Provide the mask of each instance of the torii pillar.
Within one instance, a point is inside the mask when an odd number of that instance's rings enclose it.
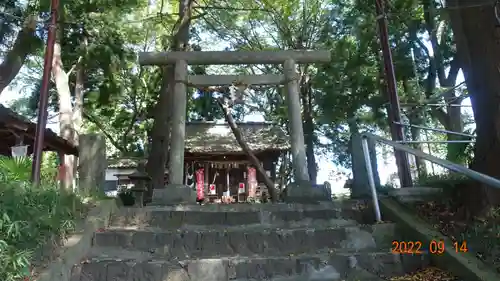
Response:
[[[169,185],[166,189],[154,190],[153,202],[159,204],[173,204],[195,202],[195,192],[188,187],[183,185],[184,167],[185,118],[186,114],[187,94],[186,88],[188,84],[192,86],[224,85],[229,84],[238,78],[247,84],[260,85],[268,85],[285,84],[291,144],[292,161],[294,170],[294,183],[288,187],[286,197],[288,201],[302,202],[330,200],[331,195],[324,193],[322,189],[316,188],[310,182],[307,167],[299,92],[298,77],[296,70],[296,63],[307,63],[330,62],[331,56],[329,51],[288,50],[284,51],[212,51],[204,52],[200,51],[190,52],[152,52],[139,53],[139,65],[162,65],[175,64],[175,80],[174,95],[175,105],[172,111],[172,120],[169,173]],[[284,75],[250,75],[245,77],[238,77],[229,75],[223,75],[187,76],[187,65],[222,65],[225,64],[284,64]]]

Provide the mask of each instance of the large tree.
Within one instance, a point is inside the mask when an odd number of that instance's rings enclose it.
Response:
[[[447,4],[461,63],[466,83],[470,94],[476,125],[476,143],[474,153],[474,160],[471,166],[475,170],[493,177],[500,178],[500,171],[498,167],[500,163],[500,113],[500,54],[498,47],[500,38],[499,25],[500,21],[495,12],[496,6],[491,1],[483,0],[476,0],[472,6],[470,1],[460,0],[448,0]],[[482,186],[479,188],[470,188],[469,197],[473,206],[481,212],[484,206],[500,204],[500,189]]]

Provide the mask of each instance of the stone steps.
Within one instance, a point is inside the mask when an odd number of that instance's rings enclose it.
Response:
[[[239,230],[243,228],[247,230],[251,230],[253,229],[257,230],[283,228],[312,228],[328,226],[335,227],[348,227],[361,225],[354,220],[334,219],[325,220],[319,219],[304,219],[302,220],[294,221],[283,223],[276,222],[272,223],[232,225],[233,226],[219,225],[192,225],[194,224],[183,225],[178,228],[174,228],[162,225],[152,226],[148,223],[144,223],[128,225],[123,225],[115,223],[107,227],[107,230],[138,230],[161,231],[191,230],[200,231],[227,230],[225,231]]]
[[[197,205],[189,206],[155,207],[137,208],[123,208],[111,218],[111,226],[120,227],[128,227],[132,226],[145,227],[157,227],[167,229],[176,229],[184,227],[203,226],[215,227],[219,226],[230,227],[252,225],[268,225],[288,227],[299,224],[308,224],[315,221],[339,220],[353,220],[359,222],[369,220],[373,212],[368,212],[362,204],[356,201],[355,203],[339,203],[311,205],[295,204],[261,204],[215,205],[201,206]]]
[[[218,281],[239,279],[246,280],[256,279],[263,280],[288,277],[293,278],[307,278],[301,280],[343,280],[348,279],[368,271],[372,276],[389,277],[402,275],[407,272],[426,266],[427,260],[425,256],[404,256],[392,254],[387,251],[381,252],[356,252],[344,251],[312,254],[280,256],[243,256],[221,257],[206,259],[191,259],[167,260],[142,253],[127,251],[111,253],[113,251],[106,251],[109,253],[89,257],[87,261],[76,267],[74,274],[81,277],[71,281],[128,280],[136,280],[159,281],[169,280],[182,281]],[[311,278],[315,275],[324,279]]]
[[[337,280],[330,277],[325,277],[321,275],[317,276],[312,274],[306,274],[297,276],[280,277],[269,279],[264,279],[267,281],[328,281]],[[385,281],[387,280],[368,274],[352,274],[354,275],[341,279],[341,281]],[[233,281],[260,281],[263,279],[234,279]],[[322,274],[324,273],[319,273]]]
[[[158,254],[168,258],[182,258],[186,257],[201,258],[223,255],[237,255],[294,254],[298,254],[336,248],[357,250],[383,248],[388,250],[395,236],[393,224],[386,225],[370,225],[341,227],[335,226],[331,227],[327,226],[292,228],[283,229],[279,228],[259,228],[253,227],[248,229],[244,227],[228,229],[190,230],[186,229],[166,231],[162,230],[158,231],[153,229],[133,230],[113,229],[103,232],[95,233],[93,245],[100,247],[115,247],[124,249],[144,251]]]
[[[249,281],[258,280],[281,281],[380,281],[387,277],[399,276],[424,267],[428,262],[427,254],[416,256],[391,254],[390,250],[392,241],[397,239],[396,226],[390,223],[365,225],[360,222],[373,222],[371,209],[357,201],[309,205],[297,204],[247,204],[227,205],[151,207],[139,208],[122,208],[111,218],[109,226],[95,233],[87,260],[74,267],[73,281]]]

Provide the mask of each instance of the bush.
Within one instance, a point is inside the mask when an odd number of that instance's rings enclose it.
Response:
[[[467,211],[468,205],[468,192],[474,185],[475,181],[461,174],[456,173],[452,172],[447,172],[449,173],[439,175],[435,175],[419,178],[415,185],[416,186],[420,186],[440,188],[443,190],[442,202],[452,208],[457,208],[462,207],[464,212],[469,212]]]
[[[81,199],[74,193],[61,190],[54,181],[53,170],[43,169],[42,184],[38,187],[33,187],[29,182],[31,170],[31,160],[27,158],[15,159],[0,156],[0,280],[5,281],[21,280],[30,274],[30,263],[33,257],[33,253],[50,238],[54,235],[65,235],[74,228],[75,219],[80,218],[84,210],[84,206]]]

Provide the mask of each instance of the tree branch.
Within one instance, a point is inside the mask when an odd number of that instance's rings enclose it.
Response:
[[[89,114],[85,112],[83,112],[83,116],[89,121],[93,123],[106,137],[115,148],[116,148],[121,152],[125,154],[129,152],[128,151],[125,147],[120,146],[120,145],[108,132],[100,122],[96,118]]]
[[[80,65],[83,59],[83,56],[80,56],[77,61],[74,65],[72,65],[71,69],[67,72],[67,76],[70,76],[73,71]]]
[[[450,65],[450,69],[448,75],[445,80],[446,81],[440,81],[440,85],[443,87],[451,87],[455,86],[458,74],[461,68],[460,65],[458,58],[457,59],[458,55],[455,55],[454,59],[451,61]]]
[[[438,108],[433,108],[435,109],[430,110],[432,116],[434,116],[443,126],[446,130],[450,130],[450,121],[448,116],[446,112],[442,109]]]
[[[29,16],[24,24],[23,28],[19,32],[13,45],[12,49],[8,51],[3,61],[0,65],[0,93],[8,86],[17,75],[24,64],[29,54],[34,51],[35,47],[32,41],[37,38],[35,34],[37,22],[35,16]]]
[[[215,6],[211,5],[213,6],[197,6],[192,8],[195,9],[214,10],[218,10],[237,11],[257,11],[270,12],[270,10],[259,8],[237,8],[225,6]]]
[[[230,109],[226,104],[224,98],[218,98],[217,101],[224,114],[226,119],[238,143],[242,149],[247,155],[250,161],[256,168],[259,173],[264,178],[264,182],[268,189],[269,194],[272,202],[276,202],[278,198],[276,192],[275,194],[275,189],[274,184],[271,179],[267,176],[266,172],[258,159],[252,152],[247,144],[244,140],[241,132],[237,126],[232,116]]]

